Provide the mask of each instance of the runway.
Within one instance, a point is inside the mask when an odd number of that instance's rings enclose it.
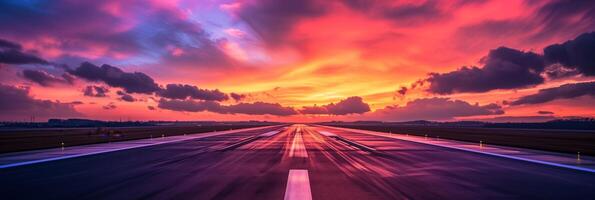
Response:
[[[589,199],[595,196],[595,174],[586,172],[515,160],[366,134],[306,125],[293,125],[276,130],[251,130],[128,149],[15,167],[0,169],[0,191],[3,199],[481,199]]]

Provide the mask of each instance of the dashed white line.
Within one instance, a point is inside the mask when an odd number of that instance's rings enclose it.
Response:
[[[296,133],[294,135],[290,150],[289,156],[292,157],[296,157],[307,158],[308,156],[307,151],[304,145],[302,135],[301,137],[301,133]]]
[[[311,200],[312,198],[310,185],[309,180],[308,170],[298,169],[291,169],[288,176],[288,180],[285,193],[284,200]]]

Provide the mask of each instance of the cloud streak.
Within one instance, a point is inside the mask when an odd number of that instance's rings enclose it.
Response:
[[[162,109],[170,110],[174,111],[193,112],[201,112],[206,111],[223,114],[236,114],[259,115],[267,115],[286,116],[298,114],[293,108],[289,107],[285,107],[277,103],[256,102],[252,103],[242,103],[230,105],[222,105],[217,102],[213,101],[196,101],[188,99],[186,100],[178,100],[174,99],[170,100],[164,99],[160,99],[159,102],[158,107]]]
[[[569,99],[578,97],[583,96],[595,96],[595,82],[582,82],[580,83],[574,83],[566,84],[556,87],[544,89],[539,90],[539,92],[535,94],[524,96],[510,103],[510,105],[518,105],[535,104],[539,104],[548,102],[559,99]]]

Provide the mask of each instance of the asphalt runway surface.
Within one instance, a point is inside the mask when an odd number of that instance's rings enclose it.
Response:
[[[359,133],[302,125],[293,125],[273,132],[269,130],[255,130],[119,151],[3,169],[0,169],[0,193],[3,199],[243,199],[449,199],[595,199],[595,174],[445,148]]]

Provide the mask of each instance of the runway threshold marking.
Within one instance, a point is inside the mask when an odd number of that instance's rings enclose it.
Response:
[[[533,163],[562,168],[580,171],[592,173],[595,173],[595,169],[593,169],[564,164],[557,163],[546,161],[532,159],[496,153],[478,150],[471,149],[439,144],[422,142],[413,140],[409,140],[392,136],[381,134],[383,133],[377,133],[370,131],[358,130],[354,130],[342,129],[348,131],[378,136],[391,138],[406,141],[422,144],[430,145],[435,146],[452,149],[487,155],[504,158]]]
[[[293,140],[290,149],[289,157],[296,157],[307,158],[308,156],[307,151],[303,142],[303,139],[301,135],[301,132],[296,132],[294,135]]]
[[[312,198],[310,184],[309,179],[308,170],[300,169],[291,169],[288,176],[288,180],[285,193],[284,200],[311,200]]]

